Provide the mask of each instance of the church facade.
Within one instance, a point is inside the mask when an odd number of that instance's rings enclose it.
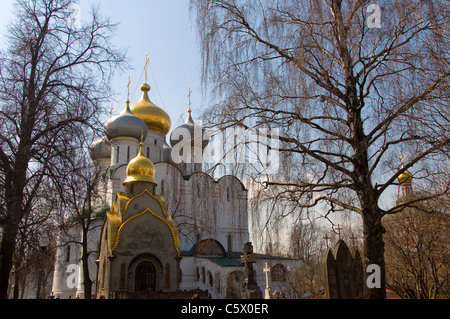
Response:
[[[97,187],[97,192],[101,194],[102,201],[96,204],[103,213],[93,224],[89,242],[93,257],[90,266],[90,273],[95,284],[93,295],[97,298],[188,298],[196,291],[211,294],[211,298],[241,298],[244,278],[244,266],[240,259],[244,244],[250,241],[248,206],[248,191],[241,181],[234,176],[228,175],[216,180],[202,170],[202,164],[198,157],[208,143],[208,139],[194,121],[189,110],[186,122],[171,133],[169,146],[165,139],[171,128],[170,118],[165,111],[152,103],[148,95],[151,86],[145,83],[141,86],[142,96],[138,102],[130,106],[129,100],[122,112],[108,121],[105,126],[105,136],[91,145],[90,154],[97,170],[102,173],[102,178]],[[78,271],[75,276],[71,268],[74,264],[80,266],[80,250],[71,243],[74,237],[80,236],[75,228],[68,232],[61,232],[53,283],[53,295],[62,298],[83,296],[82,271]],[[285,257],[276,257],[257,254],[254,267],[258,284],[262,291],[266,286],[266,275],[263,270],[268,265],[273,268],[271,289],[287,290],[286,273],[299,267],[299,260]],[[184,160],[174,162],[175,155]],[[195,140],[199,131],[201,140]],[[73,276],[74,280],[68,280],[68,276]]]

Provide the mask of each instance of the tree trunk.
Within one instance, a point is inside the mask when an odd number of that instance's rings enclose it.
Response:
[[[90,278],[89,271],[89,264],[88,259],[89,261],[88,246],[88,233],[89,221],[87,227],[83,227],[82,249],[82,266],[83,270],[84,292],[84,298],[87,299],[92,299],[92,282]]]
[[[18,229],[18,225],[14,224],[10,224],[6,223],[3,232],[3,236],[0,253],[2,259],[0,263],[0,299],[8,299],[8,294],[9,276],[13,265],[13,258],[15,247],[15,240],[17,233]]]
[[[384,242],[382,237],[384,232],[384,229],[381,222],[381,215],[377,203],[375,202],[363,209],[363,224],[364,246],[363,257],[364,263],[365,281],[363,286],[364,288],[364,298],[369,299],[386,299],[386,279],[385,272],[384,249]],[[380,284],[379,288],[368,285],[370,280],[379,275],[377,279]],[[369,265],[375,265],[379,266],[379,274],[375,272],[367,272]]]

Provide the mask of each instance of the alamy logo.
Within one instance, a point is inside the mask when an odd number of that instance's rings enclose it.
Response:
[[[75,4],[71,4],[68,8],[67,11],[69,15],[66,21],[67,23],[67,27],[71,30],[80,29],[81,27],[81,9],[79,5]]]
[[[374,264],[370,264],[367,268],[367,273],[371,273],[367,278],[366,284],[369,289],[377,288],[381,288],[381,269],[379,265]]]
[[[66,272],[68,275],[67,279],[66,280],[66,284],[69,289],[72,289],[79,288],[79,276],[80,272],[79,270],[79,266],[75,264],[72,264],[68,266]]]
[[[279,169],[279,152],[280,146],[279,133],[279,129],[275,129],[269,130],[265,128],[253,129],[231,128],[221,131],[203,130],[201,126],[195,126],[193,132],[185,128],[179,128],[174,131],[172,137],[180,142],[173,146],[172,155],[172,161],[177,164],[186,163],[226,164],[249,164],[254,167],[258,166],[260,171],[263,171],[267,174],[276,174]],[[210,141],[204,148],[205,141]]]
[[[367,23],[367,27],[371,29],[374,28],[381,28],[381,9],[379,5],[375,4],[372,4],[367,7],[367,13],[370,13],[366,21]]]

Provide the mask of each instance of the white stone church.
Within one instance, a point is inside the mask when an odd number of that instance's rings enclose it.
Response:
[[[122,112],[108,121],[105,126],[105,136],[91,145],[90,154],[97,170],[102,171],[102,179],[97,188],[103,199],[102,203],[96,203],[98,213],[89,234],[90,264],[90,276],[93,283],[93,296],[98,298],[171,298],[177,292],[198,290],[205,291],[213,298],[241,298],[244,267],[240,259],[244,243],[251,241],[249,230],[248,191],[238,177],[226,175],[217,180],[202,171],[202,163],[197,160],[195,149],[204,149],[208,143],[207,138],[194,142],[193,131],[199,129],[192,118],[190,108],[186,122],[172,132],[168,144],[165,139],[171,128],[171,121],[166,112],[151,102],[148,93],[151,87],[145,83],[141,86],[142,98],[131,106],[129,100]],[[81,247],[72,242],[81,236],[80,228],[75,227],[61,233],[59,247],[56,258],[52,292],[56,298],[84,297],[81,263]],[[263,270],[267,263],[270,267],[269,284],[272,291],[277,290],[289,295],[288,273],[298,268],[301,261],[292,258],[269,256],[257,253],[254,268],[258,285],[263,293],[267,285],[266,275]],[[180,142],[190,146],[179,155],[185,160],[178,164],[173,161],[173,150],[180,150]]]

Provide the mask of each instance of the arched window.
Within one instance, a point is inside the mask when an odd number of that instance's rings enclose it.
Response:
[[[211,287],[213,287],[214,281],[212,273],[208,271],[207,273],[208,281],[208,285]]]
[[[148,261],[144,261],[139,264],[136,268],[135,279],[135,292],[156,292],[156,267],[152,262]]]

